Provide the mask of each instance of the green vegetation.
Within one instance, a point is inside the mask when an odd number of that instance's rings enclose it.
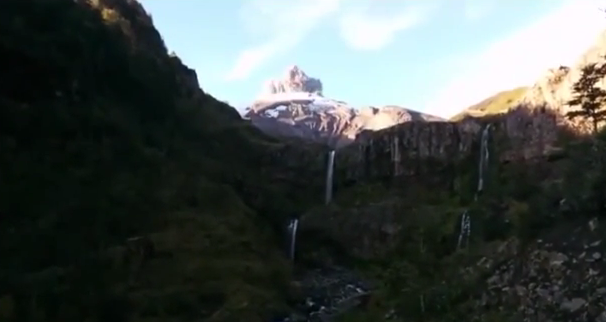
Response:
[[[592,125],[593,133],[597,133],[599,127],[606,119],[606,112],[603,108],[606,102],[606,90],[597,86],[600,81],[606,76],[606,63],[599,64],[593,63],[582,68],[580,79],[573,85],[574,95],[572,99],[567,104],[571,106],[578,106],[579,109],[567,113],[567,117],[571,119],[582,117],[590,121]]]
[[[276,244],[285,217],[308,201],[304,189],[294,200],[287,184],[276,184],[269,174],[280,170],[269,158],[282,144],[268,138],[241,119],[234,109],[199,90],[195,75],[175,57],[170,57],[150,18],[137,2],[101,0],[8,1],[0,9],[0,44],[2,79],[0,83],[0,182],[0,314],[4,321],[194,321],[264,321],[270,312],[282,309],[288,294],[289,270]]]
[[[380,283],[369,309],[350,313],[342,318],[342,322],[375,321],[391,311],[396,315],[393,321],[421,321],[442,322],[469,321],[473,318],[479,321],[510,322],[521,320],[516,306],[495,308],[477,306],[486,290],[486,280],[501,261],[507,260],[517,266],[527,260],[528,252],[537,238],[555,229],[570,233],[568,224],[604,214],[606,209],[606,163],[603,159],[606,149],[606,131],[601,130],[593,137],[579,137],[561,143],[567,157],[555,160],[541,160],[533,164],[500,163],[495,160],[500,151],[495,151],[496,145],[490,145],[492,159],[486,179],[486,189],[475,202],[470,197],[475,192],[477,156],[473,156],[450,168],[456,168],[454,191],[438,186],[425,187],[417,182],[414,183],[414,193],[397,188],[381,187],[376,183],[365,189],[358,186],[341,193],[360,205],[377,203],[377,192],[398,200],[401,218],[396,218],[401,229],[396,247],[380,258],[359,262],[359,268]],[[457,220],[465,208],[471,216],[473,228],[469,247],[456,250]],[[603,110],[603,104],[598,104],[592,113],[578,113],[588,122],[594,123],[593,115]],[[586,97],[588,92],[582,78],[575,87],[577,97]],[[516,256],[503,252],[507,245],[514,245]]]
[[[476,202],[469,198],[475,190],[476,177],[471,169],[477,161],[472,158],[465,160],[459,169],[470,168],[456,173],[457,189],[450,192],[435,186],[429,187],[414,183],[415,193],[381,186],[376,183],[363,190],[360,186],[346,190],[340,195],[357,201],[359,207],[377,203],[379,193],[396,200],[400,217],[395,219],[402,230],[398,234],[399,238],[394,248],[377,258],[351,261],[363,272],[378,282],[378,288],[368,308],[343,316],[342,322],[376,321],[392,309],[397,316],[393,321],[423,321],[442,322],[469,321],[471,317],[482,317],[481,321],[510,322],[521,320],[513,308],[497,311],[478,309],[477,304],[486,288],[485,278],[493,273],[494,265],[477,266],[481,260],[491,259],[497,263],[511,254],[500,254],[504,245],[512,243],[519,252],[515,260],[524,261],[524,252],[542,234],[549,230],[583,218],[589,219],[604,212],[604,176],[606,169],[597,161],[606,149],[606,134],[598,137],[598,150],[594,149],[596,143],[589,140],[569,142],[565,148],[571,157],[551,162],[545,161],[532,165],[491,163],[484,192]],[[456,251],[459,216],[466,208],[471,216],[473,226],[470,246]],[[344,218],[356,213],[345,207],[341,214]],[[377,208],[375,218],[381,218],[383,208]],[[560,201],[566,197],[566,209],[561,207]],[[382,240],[373,240],[380,244]]]
[[[461,120],[467,117],[481,117],[494,114],[504,113],[513,107],[515,107],[524,94],[526,93],[527,89],[526,87],[519,87],[511,90],[500,92],[478,103],[467,108],[450,119],[453,121]]]

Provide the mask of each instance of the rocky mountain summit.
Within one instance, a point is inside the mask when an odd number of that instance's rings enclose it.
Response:
[[[572,109],[566,104],[573,97],[573,84],[580,79],[583,67],[593,63],[603,63],[606,52],[606,29],[598,37],[593,45],[571,66],[560,66],[551,69],[532,86],[521,99],[522,104],[533,106],[546,106],[558,112],[558,114],[564,115]],[[597,85],[603,88],[606,84],[606,79],[604,79]]]
[[[250,119],[254,125],[270,135],[289,137],[297,137],[338,147],[344,146],[354,141],[358,134],[366,130],[374,131],[383,129],[398,124],[410,121],[437,121],[442,119],[437,117],[397,106],[369,107],[355,108],[344,102],[324,97],[322,80],[309,76],[297,66],[288,67],[284,78],[269,81],[265,89],[247,110],[245,117]]]
[[[531,87],[520,87],[498,93],[476,104],[467,108],[455,116],[450,120],[457,121],[469,117],[476,118],[494,114],[502,114],[519,107],[534,109],[548,109],[558,116],[561,122],[582,131],[588,131],[585,122],[574,121],[564,118],[567,114],[579,107],[571,106],[567,103],[574,97],[575,92],[573,86],[581,77],[583,68],[591,64],[596,64],[600,65],[605,63],[606,49],[606,29],[597,38],[593,45],[589,48],[570,66],[562,65],[548,69]],[[602,78],[596,86],[606,89],[606,78]]]

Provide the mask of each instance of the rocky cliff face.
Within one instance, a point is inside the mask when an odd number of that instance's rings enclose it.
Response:
[[[389,185],[401,195],[415,195],[414,190],[429,187],[437,191],[456,190],[462,173],[468,173],[476,170],[483,130],[488,126],[488,147],[492,164],[498,168],[502,164],[513,163],[531,168],[531,165],[559,154],[560,150],[557,145],[559,129],[556,115],[544,110],[518,108],[505,114],[482,120],[472,119],[465,122],[410,122],[375,132],[366,132],[357,141],[338,151],[335,156],[335,168],[334,172],[336,195],[358,187],[380,183]],[[416,207],[415,203],[402,204],[400,197],[384,192],[382,196],[368,204],[355,202],[358,197],[345,197],[351,204],[343,207],[337,206],[325,209],[317,213],[313,212],[304,218],[304,224],[315,229],[330,229],[332,236],[345,245],[358,256],[368,258],[389,252],[396,246],[397,236],[407,224],[402,216],[408,207]],[[325,166],[325,159],[318,159],[319,167]],[[348,213],[346,219],[341,217],[344,211]]]
[[[397,302],[392,319],[396,321],[459,321],[602,321],[606,315],[602,300],[604,296],[604,282],[599,273],[603,268],[603,248],[600,241],[606,230],[595,221],[583,222],[587,215],[578,210],[564,215],[562,201],[575,191],[588,191],[573,180],[585,181],[591,174],[591,167],[570,156],[560,159],[550,159],[559,129],[556,115],[546,110],[519,110],[489,120],[461,123],[438,122],[430,124],[410,123],[375,133],[337,152],[336,169],[337,192],[335,201],[326,207],[313,209],[303,217],[302,228],[330,236],[356,258],[373,261],[382,259],[396,264],[380,269],[392,285],[398,285],[389,298],[379,300]],[[467,251],[455,252],[463,213],[471,215],[472,243]],[[489,143],[490,162],[483,176],[478,168],[481,131],[491,124]],[[480,176],[484,179],[483,193],[473,196]],[[378,315],[363,315],[362,321],[374,321]],[[390,310],[384,307],[378,309],[384,317]],[[541,234],[528,233],[531,229],[541,230]],[[428,272],[437,266],[443,267],[437,271]]]
[[[587,65],[593,63],[605,63],[604,55],[606,55],[606,30],[596,39],[595,44],[590,48],[577,60],[573,66],[561,66],[548,70],[545,75],[538,80],[525,94],[521,99],[521,104],[531,107],[545,107],[554,110],[558,114],[563,116],[570,111],[579,107],[570,107],[567,103],[572,97],[574,93],[573,88],[573,84],[578,81],[581,75],[582,68]],[[590,131],[587,122],[581,121],[570,122],[566,120],[561,120],[582,133]],[[606,85],[606,78],[597,85],[603,87]]]
[[[337,151],[335,162],[335,199],[329,206],[311,209],[302,219],[302,229],[309,229],[321,236],[328,236],[356,259],[391,262],[380,267],[381,279],[396,287],[385,290],[390,296],[380,299],[381,303],[394,301],[391,319],[398,321],[606,321],[605,282],[600,273],[604,268],[602,242],[606,229],[593,216],[604,211],[599,201],[604,188],[601,177],[605,170],[596,141],[584,142],[584,128],[563,117],[571,109],[565,104],[572,96],[572,84],[578,80],[581,68],[589,62],[602,62],[604,36],[572,67],[562,67],[551,70],[532,87],[514,92],[519,104],[504,113],[465,119],[457,122],[409,122],[378,131],[362,131],[355,142]],[[389,310],[379,306],[380,315],[362,314],[361,321],[382,320]],[[466,250],[461,250],[456,240],[468,231],[471,242]],[[479,166],[480,149],[487,149],[491,159],[486,166]],[[487,146],[482,145],[482,133],[489,127]]]
[[[287,70],[286,75],[283,79],[270,81],[266,89],[250,107],[245,115],[255,125],[268,134],[287,137],[297,137],[312,141],[328,144],[333,147],[342,147],[354,141],[359,133],[366,130],[376,131],[398,124],[410,121],[435,121],[439,118],[396,106],[354,108],[343,102],[323,97],[323,85],[319,79],[309,77],[296,65]]]
[[[589,63],[603,61],[606,53],[606,31],[597,41],[578,61],[572,68],[563,66],[551,70],[531,88],[521,88],[499,94],[471,108],[484,107],[497,100],[499,95],[505,95],[506,99],[498,106],[507,105],[507,109],[499,108],[493,111],[451,122],[408,122],[382,130],[361,132],[354,143],[338,151],[335,158],[335,174],[338,188],[348,189],[351,185],[372,182],[411,182],[413,177],[422,177],[429,182],[434,181],[435,186],[454,186],[459,175],[457,168],[462,162],[472,162],[477,157],[481,131],[490,125],[490,146],[492,157],[503,163],[529,164],[536,161],[562,156],[562,148],[558,145],[562,138],[588,131],[583,121],[572,123],[565,118],[565,114],[572,109],[565,104],[573,96],[572,86],[579,78],[581,68]],[[366,230],[343,228],[348,226],[341,222],[335,223],[336,236],[349,245],[355,245],[359,256],[368,256],[377,250],[387,251],[392,237],[386,238],[386,230],[395,232],[400,230],[393,220],[401,209],[388,199],[357,208],[346,223],[364,226]],[[357,231],[356,236],[350,235],[347,231]],[[383,241],[373,245],[368,240]],[[336,218],[330,214],[321,218]],[[337,213],[341,211],[332,209]]]
[[[322,96],[323,92],[323,85],[320,79],[309,76],[295,64],[287,69],[285,77],[283,79],[269,80],[263,93],[266,94],[274,94],[298,92],[302,92],[316,94]]]
[[[426,161],[431,160],[446,164],[456,162],[475,154],[482,129],[490,124],[491,146],[498,150],[500,160],[507,162],[514,160],[523,161],[553,153],[558,136],[557,115],[545,110],[532,110],[521,107],[491,119],[479,120],[473,119],[463,122],[434,122],[430,123],[414,122],[406,123],[376,132],[365,132],[358,141],[339,151],[336,156],[337,171],[346,180],[358,181],[363,178],[377,179],[386,176],[413,175],[422,172],[430,173],[434,164],[429,165]]]

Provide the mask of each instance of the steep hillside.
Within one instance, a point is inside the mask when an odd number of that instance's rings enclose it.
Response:
[[[329,261],[333,257],[347,255],[350,263],[375,281],[376,289],[365,309],[350,312],[339,321],[352,322],[389,321],[473,322],[568,321],[588,322],[601,321],[606,315],[603,299],[605,283],[599,274],[604,268],[602,240],[606,233],[602,220],[604,214],[606,166],[603,157],[606,147],[604,132],[596,140],[559,142],[557,116],[544,111],[516,109],[502,115],[460,122],[407,123],[375,133],[338,151],[335,162],[335,199],[329,206],[313,208],[302,217],[300,246],[311,260]],[[564,153],[554,154],[549,146],[554,143],[561,144]],[[317,242],[313,235],[333,243]]]
[[[240,118],[234,109],[199,90],[195,72],[183,65],[177,57],[170,57],[149,16],[135,0],[105,0],[11,1],[4,1],[0,13],[0,45],[2,77],[0,81],[0,214],[0,321],[243,321],[263,321],[287,300],[288,270],[277,242],[283,222],[310,195],[303,192],[286,199],[291,183],[273,180],[271,174],[281,172],[270,156],[283,147]],[[314,185],[307,177],[306,185]]]
[[[326,207],[316,207],[303,215],[301,229],[311,236],[311,232],[336,245],[317,243],[308,236],[307,257],[317,260],[330,260],[330,254],[349,255],[350,264],[374,279],[376,288],[371,299],[364,309],[350,312],[340,321],[509,322],[529,321],[578,322],[606,321],[605,293],[606,283],[601,273],[605,268],[603,240],[606,234],[603,218],[606,213],[606,131],[588,134],[562,121],[571,108],[566,101],[573,96],[598,93],[586,79],[577,87],[580,72],[587,62],[604,63],[601,40],[581,58],[578,66],[554,70],[530,89],[518,89],[499,94],[473,107],[488,112],[477,117],[464,117],[462,122],[410,122],[372,133],[337,152],[334,171],[336,191],[334,201]],[[603,111],[596,102],[586,98],[585,105]],[[515,105],[502,113],[492,114],[511,103]],[[587,123],[592,114],[584,114],[579,121]]]
[[[249,118],[255,125],[268,134],[280,137],[298,137],[309,141],[326,144],[332,147],[342,147],[353,142],[362,131],[376,131],[409,121],[440,121],[440,118],[397,106],[371,107],[354,108],[346,103],[325,97],[323,93],[324,88],[320,79],[310,77],[297,66],[293,66],[288,69],[284,78],[270,81],[263,92],[248,109],[245,117]]]
[[[519,101],[529,88],[525,87],[519,87],[514,89],[500,92],[482,101],[467,108],[450,119],[452,121],[458,121],[470,117],[479,117],[501,113],[503,113],[518,105]]]
[[[602,64],[606,62],[606,29],[597,38],[592,46],[585,51],[572,66],[561,66],[550,69],[541,77],[536,82],[525,94],[521,99],[521,104],[534,108],[543,107],[556,111],[559,115],[565,115],[569,112],[578,108],[569,105],[568,102],[573,98],[574,94],[573,86],[581,77],[583,68],[590,64]],[[587,131],[584,123],[575,121],[568,124],[580,130]],[[606,78],[602,78],[597,85],[602,88],[606,88]]]

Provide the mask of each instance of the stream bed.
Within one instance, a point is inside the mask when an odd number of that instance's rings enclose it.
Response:
[[[353,272],[341,267],[329,267],[331,268],[311,269],[295,280],[299,287],[303,295],[303,300],[294,306],[293,311],[287,316],[274,319],[273,322],[320,322],[331,321],[337,316],[357,307],[362,306],[367,302],[370,296],[371,285]]]

